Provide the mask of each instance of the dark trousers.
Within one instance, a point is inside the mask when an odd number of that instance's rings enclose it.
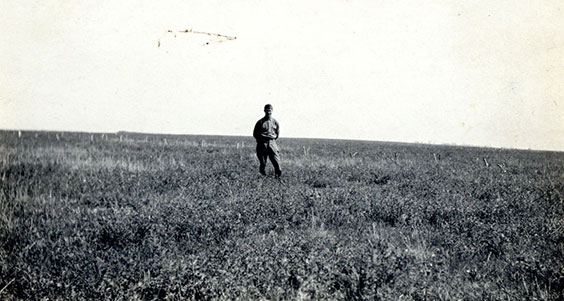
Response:
[[[265,175],[265,169],[268,157],[269,158],[275,170],[275,174],[278,176],[281,175],[281,170],[279,164],[280,160],[278,147],[275,140],[270,140],[266,141],[257,142],[256,153],[257,151],[257,156],[259,160],[260,164],[259,170],[261,174]]]

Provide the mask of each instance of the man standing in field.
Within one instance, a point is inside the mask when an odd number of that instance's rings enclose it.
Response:
[[[272,116],[273,109],[272,105],[268,104],[264,108],[265,116],[256,122],[254,129],[253,135],[257,143],[256,151],[260,164],[259,170],[262,175],[266,175],[265,170],[267,159],[269,157],[275,170],[275,174],[278,179],[281,175],[279,152],[276,140],[279,136],[279,124]]]

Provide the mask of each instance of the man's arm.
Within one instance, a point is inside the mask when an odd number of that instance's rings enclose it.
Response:
[[[276,123],[276,128],[275,132],[276,134],[276,138],[274,139],[278,139],[280,130],[280,126],[277,120]]]
[[[259,123],[258,121],[255,125],[253,132],[253,137],[257,140],[259,140]]]

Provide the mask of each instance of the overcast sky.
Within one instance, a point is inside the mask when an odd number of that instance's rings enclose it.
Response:
[[[113,132],[121,130],[157,133],[241,135],[250,135],[255,122],[261,117],[264,104],[271,103],[283,137],[335,138],[454,144],[533,149],[564,150],[564,3],[560,1],[404,1],[400,0],[218,1],[49,1],[0,1],[0,129],[15,129]]]

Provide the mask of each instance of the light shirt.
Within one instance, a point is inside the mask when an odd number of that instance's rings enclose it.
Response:
[[[258,141],[266,141],[270,140],[277,139],[279,135],[279,123],[273,118],[268,118],[264,117],[257,121],[253,133],[254,138]]]

